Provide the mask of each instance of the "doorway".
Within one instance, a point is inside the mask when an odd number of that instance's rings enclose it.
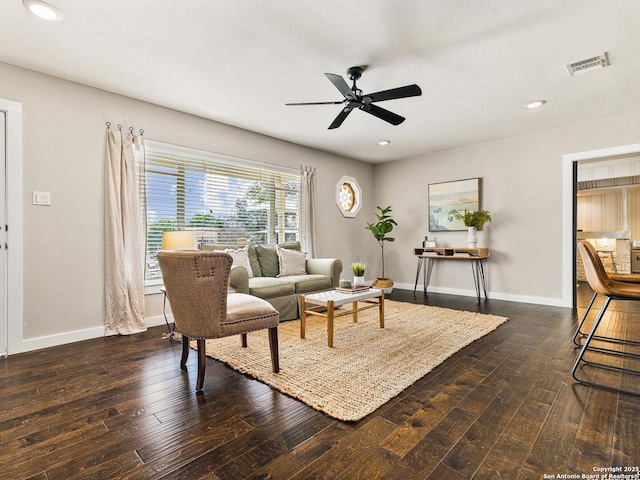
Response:
[[[0,297],[2,304],[1,311],[0,356],[27,351],[29,347],[23,340],[23,183],[22,160],[22,103],[0,99],[0,115],[2,119],[0,148],[2,161],[0,187],[0,254],[2,264]]]
[[[6,230],[4,227],[6,224],[6,178],[5,174],[6,170],[6,113],[0,110],[0,357],[7,355],[7,334],[6,289]]]
[[[577,214],[576,203],[577,173],[577,162],[591,160],[603,160],[630,155],[640,155],[640,143],[620,146],[563,155],[563,227],[562,240],[563,262],[562,268],[563,304],[569,307],[576,308],[576,266]]]

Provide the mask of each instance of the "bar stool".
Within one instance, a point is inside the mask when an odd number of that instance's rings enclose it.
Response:
[[[599,294],[607,296],[583,344],[572,368],[572,376],[580,384],[599,387],[638,396],[640,392],[633,391],[587,380],[578,376],[579,366],[582,364],[594,366],[640,375],[640,370],[584,359],[585,355],[588,351],[592,351],[626,357],[640,357],[638,354],[605,348],[590,346],[593,339],[622,344],[638,345],[638,342],[632,341],[626,339],[600,336],[596,337],[595,333],[609,305],[611,300],[630,300],[635,301],[640,300],[640,284],[622,282],[612,279],[606,272],[595,248],[585,240],[578,243],[578,249],[582,258],[588,283],[595,293],[584,317],[574,336],[574,343],[579,333],[582,324],[595,299],[595,295]]]

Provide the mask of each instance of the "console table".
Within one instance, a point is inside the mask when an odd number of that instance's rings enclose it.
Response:
[[[478,303],[481,299],[481,287],[484,294],[485,299],[487,299],[487,295],[485,283],[484,264],[489,257],[489,248],[414,248],[414,254],[418,259],[418,263],[414,291],[416,291],[418,281],[423,265],[426,261],[423,272],[424,293],[426,294],[435,261],[443,260],[452,261],[465,261],[470,262]]]

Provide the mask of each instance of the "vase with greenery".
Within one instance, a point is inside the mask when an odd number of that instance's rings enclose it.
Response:
[[[462,213],[458,210],[451,210],[450,213],[456,219],[461,220],[468,229],[468,247],[473,248],[477,248],[477,242],[476,231],[481,228],[487,223],[491,222],[492,219],[489,211],[481,209],[476,211],[470,211],[466,209]]]
[[[462,213],[458,210],[451,210],[450,214],[455,218],[462,221],[466,227],[475,227],[476,229],[480,229],[487,223],[491,222],[492,220],[491,216],[489,211],[483,209],[475,211],[470,211],[466,209]]]
[[[374,286],[387,290],[393,288],[393,280],[385,276],[384,247],[384,242],[392,242],[396,239],[388,235],[397,224],[390,214],[392,210],[391,205],[384,208],[377,206],[378,213],[376,215],[377,222],[373,223],[367,223],[366,229],[370,230],[381,247],[382,269],[382,277],[376,278],[373,282]]]
[[[358,262],[351,263],[351,268],[354,276],[353,283],[354,287],[365,286],[364,276],[366,268],[366,264]]]

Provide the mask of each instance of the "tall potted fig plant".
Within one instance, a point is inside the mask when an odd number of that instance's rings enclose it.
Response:
[[[390,293],[393,287],[393,280],[386,277],[385,272],[384,245],[385,242],[392,242],[396,239],[388,235],[397,224],[390,214],[392,210],[391,205],[384,208],[377,206],[378,213],[376,215],[377,222],[373,223],[367,222],[366,229],[370,230],[381,247],[382,271],[382,277],[376,278],[373,282],[373,286],[379,288],[384,289],[386,293]]]

